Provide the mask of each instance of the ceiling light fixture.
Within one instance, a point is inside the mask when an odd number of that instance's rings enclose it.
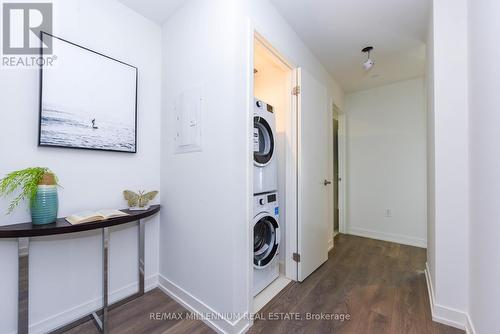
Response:
[[[363,64],[365,71],[368,71],[372,69],[375,64],[375,63],[370,57],[371,50],[372,52],[374,48],[371,46],[367,46],[369,47],[366,47],[361,50],[362,52],[367,54],[367,59]]]

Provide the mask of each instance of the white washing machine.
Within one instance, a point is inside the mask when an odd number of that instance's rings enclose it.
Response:
[[[276,123],[274,109],[272,106],[260,100],[255,99],[254,110],[254,131],[253,135],[254,157],[254,194],[260,194],[268,192],[277,191],[278,187],[278,169],[277,160],[275,156],[275,143]]]
[[[253,291],[255,296],[275,280],[279,277],[279,263],[278,259],[280,240],[279,215],[278,195],[277,192],[270,193],[254,196],[254,211],[253,228],[254,276]]]

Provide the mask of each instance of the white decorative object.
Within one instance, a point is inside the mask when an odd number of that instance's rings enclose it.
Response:
[[[175,153],[182,153],[193,152],[202,150],[201,141],[201,123],[203,104],[203,88],[200,86],[183,92],[177,97],[174,108],[176,120],[175,121],[176,125],[175,144]]]

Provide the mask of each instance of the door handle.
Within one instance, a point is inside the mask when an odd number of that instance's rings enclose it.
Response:
[[[326,186],[332,183],[332,182],[325,179],[324,182],[324,186]]]

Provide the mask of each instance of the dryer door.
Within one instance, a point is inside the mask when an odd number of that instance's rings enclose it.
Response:
[[[269,124],[263,117],[255,116],[254,119],[254,161],[255,165],[260,166],[264,166],[268,164],[271,160],[274,152],[274,139],[273,135],[272,130]]]
[[[271,262],[278,253],[279,243],[279,226],[275,218],[267,214],[261,214],[255,218],[254,225],[254,266],[257,268],[264,268],[271,263]]]

